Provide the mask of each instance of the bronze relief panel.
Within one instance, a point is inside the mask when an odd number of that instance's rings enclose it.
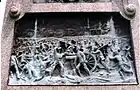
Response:
[[[16,22],[15,26],[14,37],[14,43],[11,58],[9,82],[10,85],[71,85],[87,85],[110,84],[136,84],[137,82],[135,70],[134,66],[134,62],[135,58],[134,59],[133,45],[132,41],[131,32],[130,21],[123,18],[119,13],[100,12],[92,13],[70,12],[68,13],[63,12],[59,13],[26,14],[23,18]]]

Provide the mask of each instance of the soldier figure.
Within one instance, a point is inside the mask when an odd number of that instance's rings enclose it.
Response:
[[[132,59],[131,52],[130,48],[131,50],[130,46],[126,46],[124,49],[124,54],[127,60],[128,61]]]
[[[103,54],[97,46],[94,46],[93,48],[92,55],[93,53],[96,57],[96,61],[97,59],[98,65],[97,65],[100,69],[102,65],[104,67],[106,67],[104,68],[108,71],[106,72],[110,72],[109,68],[106,64],[105,62],[105,58]]]
[[[118,64],[119,70],[118,71],[122,79],[125,79],[124,72],[130,73],[134,74],[133,73],[131,70],[130,67],[131,69],[131,67],[129,64],[128,66],[128,62],[124,62],[123,57],[122,59],[120,48],[118,47],[114,48],[116,47],[112,46],[110,48],[110,54],[108,56],[109,60],[117,61],[118,62],[117,66]],[[129,69],[126,69],[126,66],[129,67]]]
[[[79,75],[81,76],[80,67],[82,64],[83,66],[83,67],[86,71],[88,74],[89,76],[90,74],[90,72],[86,64],[87,62],[85,56],[85,54],[77,48],[76,43],[73,39],[71,42],[72,49],[73,47],[73,52],[76,53],[77,59],[79,59],[79,63],[76,65],[76,62],[77,60],[74,62],[76,66],[76,71],[77,70]]]
[[[52,77],[52,75],[53,73],[56,68],[57,65],[61,66],[60,67],[60,76],[63,77],[64,69],[64,62],[63,58],[64,54],[64,48],[65,48],[63,44],[65,44],[65,43],[60,41],[59,46],[58,47],[54,49],[54,62],[51,67],[52,67],[52,69],[50,73]]]

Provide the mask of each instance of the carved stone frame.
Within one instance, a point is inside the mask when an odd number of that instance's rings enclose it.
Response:
[[[52,90],[69,89],[73,90],[76,89],[83,90],[87,89],[102,90],[138,90],[140,89],[140,85],[129,85],[109,86],[8,86],[7,84],[9,69],[10,58],[12,46],[14,31],[14,25],[15,21],[23,17],[25,13],[31,13],[50,12],[120,12],[124,18],[129,19],[124,13],[124,7],[127,3],[124,2],[122,5],[122,0],[112,0],[112,2],[105,3],[101,2],[103,3],[47,3],[37,4],[33,4],[32,0],[7,0],[6,12],[5,14],[4,23],[2,31],[2,35],[1,42],[2,43],[1,50],[1,71],[2,81],[1,79],[2,90],[27,90],[25,89],[32,90],[47,90],[45,89]],[[139,9],[138,1],[136,0],[128,0],[128,3],[136,5],[136,12],[134,18],[131,19],[131,26],[133,42],[134,46],[135,56],[136,72],[137,71],[138,82],[140,82],[140,68],[139,51],[140,53],[139,44],[139,37],[140,29],[139,31],[140,26],[139,15],[140,14]],[[14,18],[10,17],[9,12],[12,6],[15,6],[19,8],[20,14],[18,17]]]

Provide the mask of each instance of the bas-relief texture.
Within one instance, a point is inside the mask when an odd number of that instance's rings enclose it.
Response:
[[[10,85],[76,85],[74,84],[81,85],[87,85],[110,84],[137,84],[136,79],[134,65],[134,56],[131,36],[130,25],[129,21],[123,19],[119,13],[105,13],[81,13],[82,15],[75,13],[69,13],[69,15],[64,13],[53,13],[41,15],[36,15],[26,16],[22,19],[16,22],[15,29],[15,35],[13,49],[11,59],[10,73],[9,82]]]

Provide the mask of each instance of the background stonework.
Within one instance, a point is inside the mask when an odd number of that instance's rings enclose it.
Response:
[[[15,19],[11,19],[8,12],[11,6],[12,4],[13,6],[13,2],[19,3],[21,6],[21,11],[20,19],[24,14],[24,12],[56,12],[78,12],[82,11],[89,12],[104,12],[102,11],[109,12],[118,12],[119,10],[118,3],[116,6],[115,2],[109,3],[104,3],[106,4],[100,3],[94,4],[72,4],[37,4],[39,5],[33,4],[29,4],[30,0],[26,0],[25,2],[21,0],[17,1],[18,0],[8,0],[6,10],[5,16],[3,29],[2,32],[2,37],[1,44],[2,42],[1,53],[1,59],[2,66],[1,64],[2,76],[2,90],[41,90],[64,90],[76,90],[74,89],[83,90],[92,90],[90,89],[99,90],[139,90],[140,88],[140,86],[138,85],[127,85],[109,86],[9,86],[7,85],[8,75],[9,71],[8,71],[12,45],[14,30],[14,23]],[[140,37],[139,38],[140,29],[139,31],[140,26],[139,19],[139,6],[136,0],[129,0],[132,2],[137,5],[137,11],[136,16],[132,21],[131,19],[132,30],[132,34],[134,43],[136,63],[137,74],[138,76],[138,80],[140,80],[140,59],[139,61],[140,55],[140,47],[139,43]],[[88,7],[86,6],[88,5]]]

